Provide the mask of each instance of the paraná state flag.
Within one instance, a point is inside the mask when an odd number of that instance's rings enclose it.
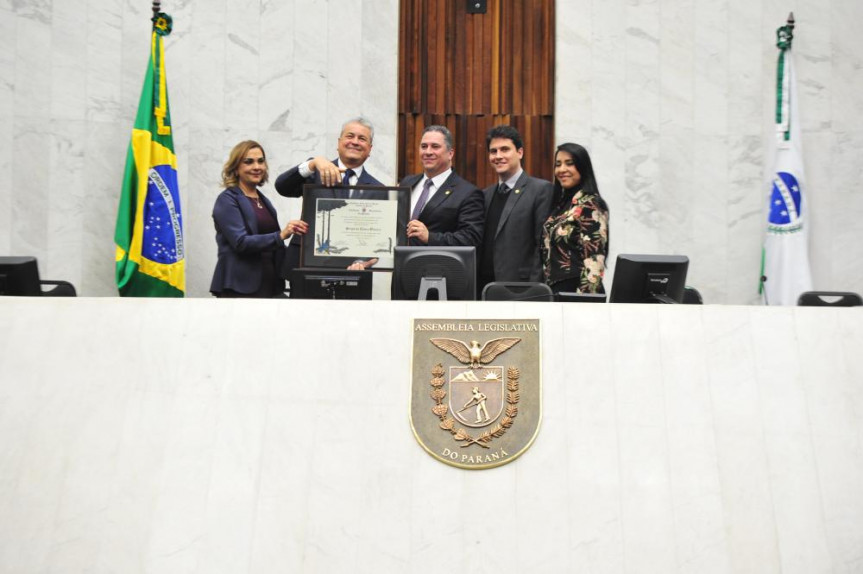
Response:
[[[795,305],[800,294],[813,288],[808,253],[808,237],[807,208],[805,200],[805,176],[802,157],[801,132],[798,119],[796,79],[791,50],[793,25],[780,27],[777,32],[779,53],[777,71],[776,127],[774,169],[769,188],[768,221],[762,257],[762,274],[761,291],[765,305]]]

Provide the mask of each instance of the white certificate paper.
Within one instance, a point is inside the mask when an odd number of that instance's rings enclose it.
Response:
[[[397,230],[398,202],[361,199],[345,199],[317,198],[315,210],[316,223],[315,230],[315,257],[349,257],[357,259],[379,258],[379,265],[393,267],[393,249],[396,244]]]

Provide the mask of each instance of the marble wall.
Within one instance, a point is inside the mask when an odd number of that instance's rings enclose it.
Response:
[[[556,136],[559,141],[577,140],[590,148],[601,189],[611,205],[612,253],[681,253],[691,257],[689,283],[699,288],[707,302],[750,303],[759,301],[756,294],[765,217],[766,179],[772,172],[769,149],[775,103],[776,48],[774,32],[793,10],[797,23],[793,47],[797,68],[810,220],[810,255],[815,289],[863,291],[863,195],[855,191],[863,176],[863,75],[859,73],[863,58],[852,24],[863,18],[863,4],[854,1],[804,0],[724,0],[705,2],[690,0],[573,0],[557,4]]]
[[[505,572],[623,574],[860,574],[863,566],[863,364],[857,360],[863,341],[863,308],[847,309],[522,303],[259,301],[0,298],[0,438],[0,572],[22,574],[41,572],[203,573],[366,572]],[[428,455],[415,440],[408,422],[413,318],[538,318],[542,347],[542,420],[536,442],[519,459],[498,468],[474,472],[447,466]]]
[[[863,291],[863,195],[854,192],[863,174],[863,77],[858,72],[863,60],[854,25],[863,18],[863,4],[854,0],[719,0],[701,5],[692,0],[571,0],[557,3],[556,133],[559,141],[576,140],[591,148],[603,193],[612,207],[612,254],[627,252],[684,253],[693,260],[689,280],[713,303],[755,303],[764,222],[766,141],[770,133],[775,65],[774,31],[794,9],[798,23],[795,42],[812,222],[810,238],[815,287]],[[289,0],[192,2],[181,0],[162,4],[174,18],[174,31],[166,43],[169,86],[186,235],[189,296],[206,296],[215,259],[211,212],[222,164],[231,146],[242,138],[257,138],[268,150],[273,174],[312,154],[333,153],[340,123],[349,116],[363,113],[378,126],[369,169],[385,182],[395,180],[398,0]],[[138,101],[148,51],[149,2],[125,0],[0,1],[0,253],[37,255],[44,277],[70,279],[84,295],[113,296],[113,225],[131,123]],[[298,201],[276,198],[282,219],[299,216]]]

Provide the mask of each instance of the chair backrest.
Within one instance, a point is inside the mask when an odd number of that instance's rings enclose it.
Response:
[[[481,297],[482,301],[554,301],[554,295],[551,289],[547,284],[539,282],[493,282],[486,285],[482,292]]]
[[[863,306],[863,299],[859,294],[851,292],[817,291],[807,291],[800,295],[797,302],[797,306],[829,306],[842,307]]]
[[[696,288],[692,287],[685,287],[684,290],[682,304],[703,304],[703,299],[700,293]]]
[[[76,297],[77,293],[73,284],[67,281],[55,280],[40,280],[40,286],[53,286],[53,288],[42,291],[42,296],[53,297]]]

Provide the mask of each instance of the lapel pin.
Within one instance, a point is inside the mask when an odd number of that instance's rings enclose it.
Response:
[[[449,189],[445,191],[445,195],[449,195],[451,193],[451,189],[450,191]]]
[[[519,194],[521,191],[520,189],[516,189],[515,192],[515,194]]]

